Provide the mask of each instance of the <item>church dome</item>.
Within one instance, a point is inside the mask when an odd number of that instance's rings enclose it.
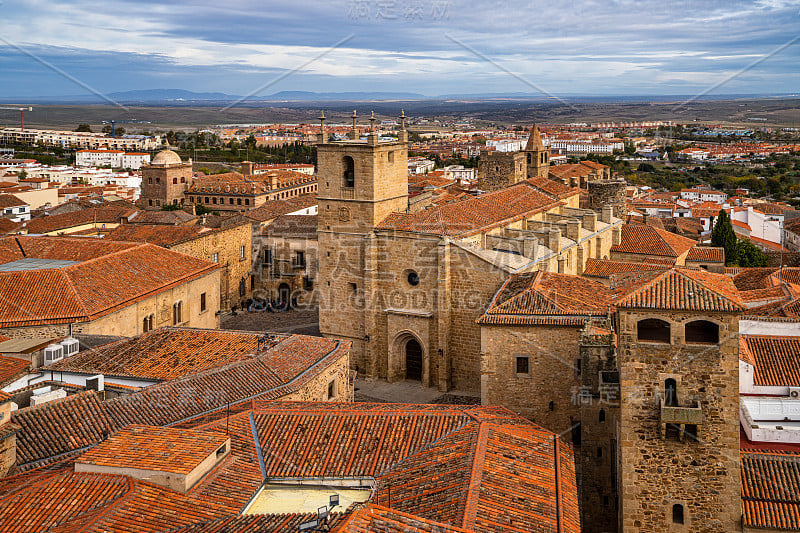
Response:
[[[151,165],[156,166],[165,166],[178,164],[182,163],[180,156],[175,152],[171,150],[163,150],[156,155],[151,162]]]

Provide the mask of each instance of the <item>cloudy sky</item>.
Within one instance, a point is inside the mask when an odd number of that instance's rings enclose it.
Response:
[[[157,0],[4,0],[0,6],[0,97],[74,95],[145,89],[179,88],[200,92],[218,91],[233,94],[270,94],[283,90],[330,91],[399,91],[435,95],[459,93],[536,93],[600,95],[694,94],[719,84],[711,94],[800,92],[800,0],[691,0],[560,0],[556,1],[454,0],[226,0],[167,1]]]

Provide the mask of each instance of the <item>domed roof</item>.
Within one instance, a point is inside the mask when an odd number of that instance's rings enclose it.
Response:
[[[175,152],[171,150],[163,150],[156,155],[151,162],[151,165],[158,166],[163,166],[177,164],[181,164],[182,161],[179,155]]]

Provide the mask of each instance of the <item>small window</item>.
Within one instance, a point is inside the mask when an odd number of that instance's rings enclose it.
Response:
[[[331,380],[328,384],[328,390],[327,392],[328,396],[327,396],[329,400],[335,398],[336,396],[336,382]]]
[[[151,206],[153,206],[153,202],[152,199],[149,199],[148,201],[148,205]]]
[[[517,356],[515,359],[515,374],[528,375],[530,374],[530,360],[528,356]]]
[[[358,284],[350,282],[352,283],[348,283],[349,289],[350,287],[351,292],[356,293],[358,289],[357,285]]]
[[[393,163],[394,161],[394,153],[395,152],[392,151],[388,152],[388,161],[389,163]]]
[[[578,357],[575,361],[575,368],[574,366],[575,373],[575,377],[579,377],[581,374],[581,366],[582,360]]]
[[[603,455],[603,448],[601,447],[597,447],[596,452],[597,459],[602,459]]]
[[[295,254],[295,265],[299,267],[304,267],[305,265],[305,259],[304,252],[302,251],[296,251]]]
[[[227,449],[227,444],[223,444],[216,452],[216,458],[218,459],[222,457],[226,453]]]
[[[414,271],[410,271],[407,276],[407,280],[410,286],[417,286],[419,283],[420,279],[418,273]]]
[[[173,178],[173,184],[177,184],[178,183],[177,178]]]
[[[218,198],[214,197],[212,199],[212,204],[216,204],[215,205],[217,204],[217,199]]]
[[[234,204],[234,200],[235,199],[231,198],[229,200],[229,205],[233,205]]]
[[[207,307],[206,298],[206,293],[201,293],[200,298],[200,310],[201,312],[205,311]]]
[[[149,179],[148,177],[148,184],[152,184],[153,182],[153,180],[151,176]]]
[[[244,259],[245,257],[245,246],[240,246],[240,259]]]
[[[237,205],[242,205],[242,200],[243,199],[239,198],[237,200]]]
[[[637,337],[639,341],[662,343],[669,344],[671,340],[670,333],[670,324],[665,321],[657,319],[645,319],[637,322]]]
[[[698,429],[698,425],[689,424],[684,425],[684,435],[687,440],[696,442],[699,441]]]
[[[548,405],[548,407],[549,411],[553,411],[555,410],[555,406],[554,401],[551,400]]]
[[[674,504],[672,507],[672,522],[675,524],[684,524],[684,509],[683,505],[679,504]]]
[[[581,443],[581,424],[578,422],[573,425],[571,429],[572,444],[575,446],[579,446]]]
[[[185,177],[181,177],[180,181],[181,183],[185,183],[186,182],[186,178]]]
[[[668,406],[678,406],[677,387],[676,380],[672,378],[669,378],[665,380],[664,390],[665,398],[664,404]]]
[[[160,184],[160,178],[157,177],[155,180],[156,184]]]
[[[217,263],[218,263],[218,253],[213,253],[211,258],[212,262]]]
[[[264,252],[263,264],[267,265],[271,264],[272,260],[272,252],[271,248],[266,248],[265,247]]]
[[[605,422],[606,418],[606,414],[604,409],[600,409],[599,414],[599,422]]]

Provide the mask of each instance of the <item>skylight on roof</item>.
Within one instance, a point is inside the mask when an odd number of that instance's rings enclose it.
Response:
[[[77,263],[79,262],[75,261],[34,258],[25,258],[0,265],[0,272],[25,271],[48,269],[60,269]]]

